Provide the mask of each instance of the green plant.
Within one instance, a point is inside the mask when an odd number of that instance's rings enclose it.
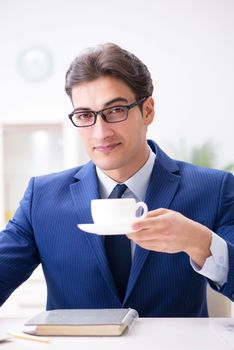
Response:
[[[184,140],[180,140],[178,145],[177,147],[173,147],[172,150],[176,157],[184,160],[196,165],[202,166],[210,168],[217,168],[217,155],[215,151],[216,147],[212,141],[208,141],[203,144],[200,146],[192,148],[189,150]],[[222,165],[222,170],[233,172],[234,170],[234,162],[223,166]]]

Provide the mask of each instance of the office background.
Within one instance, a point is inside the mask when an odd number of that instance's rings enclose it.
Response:
[[[149,137],[154,139],[170,154],[179,158],[188,157],[189,151],[209,141],[213,144],[216,166],[221,168],[234,161],[234,140],[233,136],[234,98],[234,0],[120,0],[116,1],[110,0],[39,0],[1,0],[0,5],[0,41],[1,45],[0,66],[0,228],[4,226],[6,220],[11,217],[30,177],[36,175],[59,170],[85,162],[87,158],[81,145],[75,128],[70,124],[67,115],[73,108],[64,91],[64,79],[65,73],[72,59],[84,49],[105,42],[114,42],[133,52],[147,64],[154,80],[156,108],[156,118],[148,133]]]

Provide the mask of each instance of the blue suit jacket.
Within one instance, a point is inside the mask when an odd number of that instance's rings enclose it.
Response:
[[[137,309],[141,317],[166,316],[207,316],[206,291],[207,280],[191,268],[188,255],[184,253],[171,254],[148,251],[137,246],[134,257],[125,299],[121,304],[109,269],[101,236],[82,232],[77,227],[77,223],[91,223],[90,200],[99,197],[99,191],[94,163],[90,162],[86,165],[58,173],[37,177],[31,180],[19,207],[14,216],[0,236],[0,302],[3,303],[16,287],[29,277],[36,266],[41,262],[46,279],[48,290],[47,308],[108,308],[131,307]],[[146,197],[146,202],[150,210],[162,207],[178,211],[190,218],[203,224],[227,240],[229,255],[229,268],[228,281],[220,291],[234,301],[234,179],[232,175],[221,171],[199,168],[183,162],[172,160],[153,142],[149,142],[152,149],[157,155]]]

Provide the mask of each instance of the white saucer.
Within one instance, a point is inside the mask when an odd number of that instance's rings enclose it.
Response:
[[[93,233],[101,235],[112,235],[127,234],[134,231],[131,227],[131,223],[124,223],[120,224],[78,224],[77,226],[82,230],[86,232]]]

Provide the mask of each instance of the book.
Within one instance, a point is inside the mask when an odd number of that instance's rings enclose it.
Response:
[[[33,326],[33,330],[27,331],[25,332],[36,335],[57,336],[118,336],[123,334],[126,330],[131,328],[138,317],[138,314],[136,310],[129,308],[124,308],[122,309],[60,309],[45,311],[31,318],[24,326],[29,327]]]

